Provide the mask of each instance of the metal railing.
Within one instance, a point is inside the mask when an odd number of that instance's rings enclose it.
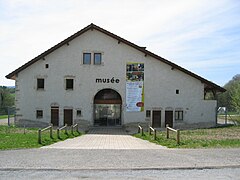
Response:
[[[42,132],[48,130],[49,130],[51,140],[52,138],[53,140],[53,126],[51,123],[49,126],[43,129],[40,128],[38,131],[38,143],[41,144],[42,142]]]

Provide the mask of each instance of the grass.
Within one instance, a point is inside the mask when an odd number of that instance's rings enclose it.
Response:
[[[0,119],[7,119],[8,117],[8,115],[0,115]],[[14,115],[10,115],[10,117],[14,117]]]
[[[42,133],[42,142],[40,145],[38,142],[38,129],[30,128],[26,128],[25,131],[25,135],[24,133],[24,129],[11,126],[12,127],[4,126],[0,126],[0,148],[1,150],[8,149],[13,149],[32,148],[38,148],[43,146],[52,144],[56,142],[70,138],[73,138],[77,136],[81,135],[81,133],[74,132],[74,135],[71,134],[67,135],[63,132],[62,133],[62,130],[60,135],[61,139],[58,139],[57,136],[56,130],[53,130],[53,138],[52,140],[49,136],[49,131],[46,131]]]
[[[166,132],[157,132],[157,139],[153,141],[153,136],[149,136],[147,132],[144,133],[144,137],[139,134],[133,135],[136,137],[141,138],[145,140],[171,148],[231,148],[229,147],[235,148],[239,148],[240,146],[240,126],[228,126],[230,127],[214,128],[208,129],[186,130],[180,131],[180,144],[177,144],[175,139],[176,137],[176,133],[172,132],[170,132],[170,138],[166,140]]]

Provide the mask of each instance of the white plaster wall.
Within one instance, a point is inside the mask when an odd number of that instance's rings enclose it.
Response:
[[[60,116],[60,125],[63,125],[63,108],[70,107],[74,109],[74,119],[78,119],[76,116],[76,109],[82,109],[82,120],[86,120],[93,124],[93,99],[96,93],[101,89],[110,88],[115,90],[121,95],[123,103],[122,110],[122,124],[133,122],[145,122],[145,112],[125,112],[126,100],[125,102],[126,66],[126,62],[143,62],[145,65],[144,79],[145,109],[151,110],[157,108],[162,108],[162,126],[164,126],[164,110],[169,107],[173,109],[180,108],[184,108],[184,121],[191,123],[210,121],[214,120],[215,112],[216,102],[204,101],[203,96],[204,85],[198,80],[178,70],[174,69],[170,66],[148,56],[141,52],[122,43],[118,44],[117,40],[107,36],[95,30],[89,31],[69,42],[69,45],[65,45],[45,57],[45,60],[40,60],[18,74],[17,81],[19,91],[17,95],[17,104],[19,119],[36,120],[36,109],[42,109],[44,112],[44,117],[39,121],[46,122],[50,122],[51,103],[55,103],[59,104]],[[82,56],[83,52],[102,52],[103,65],[82,65]],[[120,79],[120,83],[108,84],[95,83],[96,78],[111,78]],[[68,76],[74,77],[74,90],[66,91],[64,78]],[[37,80],[38,77],[45,77],[45,89],[42,91],[36,90]],[[45,64],[49,64],[49,68],[45,69]],[[176,88],[181,92],[176,95]]]

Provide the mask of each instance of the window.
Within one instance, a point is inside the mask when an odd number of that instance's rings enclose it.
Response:
[[[81,110],[77,110],[77,115],[78,117],[82,116],[82,114]]]
[[[183,120],[183,111],[175,111],[175,120]]]
[[[94,64],[97,65],[103,64],[102,63],[102,54],[100,53],[94,53]]]
[[[42,78],[38,78],[37,81],[37,89],[44,89],[44,79]]]
[[[45,64],[45,67],[46,69],[49,68],[49,64]]]
[[[176,94],[179,94],[179,89],[176,89]]]
[[[146,116],[147,118],[151,117],[151,111],[150,110],[146,110]]]
[[[43,118],[43,111],[41,110],[36,110],[36,118],[39,119]]]
[[[66,90],[73,90],[74,82],[74,80],[72,79],[66,79]]]
[[[91,53],[83,53],[83,64],[91,64]]]

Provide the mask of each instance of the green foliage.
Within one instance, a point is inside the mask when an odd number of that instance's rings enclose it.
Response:
[[[133,136],[158,144],[165,146],[169,148],[219,148],[240,147],[240,126],[229,126],[231,127],[217,128],[206,129],[188,130],[184,130],[180,132],[180,144],[177,144],[176,139],[176,133],[172,132],[170,132],[170,137],[168,140],[166,137],[166,132],[161,131],[157,133],[157,139],[153,141],[153,136],[149,136],[148,133],[145,132],[143,137],[140,133]]]
[[[223,87],[227,90],[227,91],[223,93],[218,96],[219,106],[226,107],[227,107],[228,111],[239,112],[240,112],[240,74],[236,75]]]
[[[81,135],[81,133],[74,132],[74,135],[73,135],[69,133],[68,135],[63,132],[62,131],[60,135],[61,139],[58,139],[57,136],[56,130],[53,131],[53,139],[51,139],[49,135],[49,130],[48,132],[46,131],[42,133],[42,144],[38,144],[38,130],[33,128],[26,128],[25,131],[25,135],[24,133],[24,129],[11,126],[12,127],[4,126],[0,126],[0,149],[11,149],[30,148],[36,148],[52,144],[56,142],[70,138],[73,138],[77,136]]]
[[[8,112],[8,107],[13,107],[15,103],[15,88],[9,88],[4,86],[0,86],[0,114],[7,114]]]

